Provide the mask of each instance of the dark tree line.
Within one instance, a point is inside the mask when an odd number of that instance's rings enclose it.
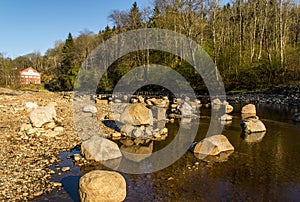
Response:
[[[10,85],[13,81],[10,76],[16,67],[27,67],[32,66],[42,73],[44,85],[53,90],[72,90],[77,73],[82,63],[98,45],[115,35],[131,30],[142,28],[159,28],[172,30],[191,38],[203,47],[206,52],[210,55],[220,72],[227,89],[252,89],[267,88],[276,85],[292,85],[299,84],[300,79],[300,43],[299,39],[300,27],[300,7],[296,0],[233,0],[224,6],[217,0],[155,0],[152,7],[140,8],[135,2],[128,11],[114,10],[109,17],[113,23],[113,27],[107,26],[104,30],[100,30],[98,34],[94,34],[88,31],[81,32],[74,40],[70,32],[65,42],[58,42],[54,48],[48,50],[44,56],[37,52],[17,58],[13,60],[0,55],[0,70],[1,74],[0,81],[1,85]],[[194,73],[191,66],[177,56],[159,51],[151,50],[143,50],[131,53],[121,58],[110,67],[99,83],[99,90],[104,91],[110,91],[122,76],[135,67],[153,63],[165,65],[173,68],[184,76],[196,90],[203,88],[200,76]],[[147,73],[142,76],[147,77]]]

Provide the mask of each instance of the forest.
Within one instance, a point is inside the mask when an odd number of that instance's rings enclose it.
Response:
[[[47,89],[53,91],[71,91],[78,72],[83,62],[96,47],[112,37],[128,31],[143,28],[157,28],[171,30],[189,37],[199,44],[210,56],[218,68],[227,91],[240,90],[259,90],[272,88],[276,86],[300,85],[300,34],[300,9],[298,0],[233,0],[224,5],[217,0],[153,0],[151,7],[139,7],[136,2],[127,10],[115,10],[108,16],[112,23],[111,27],[107,26],[96,34],[86,30],[82,31],[77,37],[73,37],[72,33],[66,33],[66,40],[57,42],[54,48],[49,48],[44,55],[36,52],[13,59],[6,57],[4,53],[0,53],[0,86],[17,87],[16,74],[18,68],[32,67],[41,72],[43,86]],[[110,66],[99,82],[99,91],[104,92],[112,91],[119,79],[133,68],[153,63],[168,66],[181,73],[196,91],[204,88],[200,75],[195,74],[191,65],[177,56],[169,53],[152,50],[143,50],[131,53],[119,59]]]

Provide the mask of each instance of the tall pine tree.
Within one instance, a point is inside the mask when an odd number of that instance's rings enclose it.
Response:
[[[79,67],[76,63],[76,53],[73,38],[71,33],[69,33],[62,50],[61,72],[61,76],[60,80],[61,88],[68,91],[73,89],[74,84],[79,68]]]

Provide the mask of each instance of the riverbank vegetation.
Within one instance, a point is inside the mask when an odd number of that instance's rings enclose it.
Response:
[[[96,47],[113,36],[131,30],[142,28],[155,28],[168,29],[185,35],[201,45],[210,56],[219,70],[227,90],[250,90],[265,89],[276,86],[296,85],[300,83],[300,34],[300,5],[294,0],[253,0],[249,1],[239,0],[234,0],[227,4],[221,3],[217,0],[154,0],[152,7],[141,8],[135,2],[129,10],[124,11],[114,10],[109,17],[113,24],[95,34],[85,30],[74,38],[70,32],[64,42],[57,42],[54,48],[50,48],[43,56],[37,52],[11,59],[4,56],[6,54],[0,54],[0,85],[5,86],[16,85],[12,79],[15,74],[15,69],[21,67],[33,67],[42,73],[42,80],[48,90],[72,90],[76,76],[83,62]],[[196,90],[201,90],[203,86],[199,75],[195,75],[191,66],[177,56],[171,54],[153,50],[144,50],[131,53],[121,58],[113,64],[102,78],[99,85],[99,91],[111,91],[121,77],[135,67],[154,63],[169,66],[183,75]]]

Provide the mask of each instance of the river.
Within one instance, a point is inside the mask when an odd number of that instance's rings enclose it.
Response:
[[[134,175],[122,173],[126,180],[127,184],[127,196],[125,201],[233,201],[300,201],[300,124],[291,121],[291,115],[299,110],[297,107],[290,107],[283,105],[270,105],[264,104],[256,105],[257,109],[257,114],[266,126],[268,132],[263,136],[257,138],[261,139],[256,142],[242,135],[240,124],[241,117],[239,113],[241,105],[234,105],[233,122],[224,126],[223,133],[229,140],[236,150],[228,157],[227,161],[221,162],[215,162],[211,160],[204,162],[196,158],[193,154],[188,151],[178,160],[170,166],[162,170],[150,174]],[[71,171],[57,175],[53,175],[51,180],[62,182],[63,188],[35,199],[34,201],[79,201],[77,193],[79,177],[85,173],[95,169],[107,169],[99,163],[92,166],[84,166],[80,168],[73,165],[72,159],[66,157],[80,151],[75,149],[73,151],[60,153],[61,162],[51,168],[67,166],[71,166]],[[201,118],[200,124],[196,140],[200,140],[205,137],[209,124],[209,118]],[[175,135],[178,127],[176,123],[167,125],[170,132],[170,136]],[[165,146],[169,141],[164,141],[160,142],[156,142],[154,146],[155,150]],[[207,117],[210,113],[209,109],[201,108],[201,116]]]

